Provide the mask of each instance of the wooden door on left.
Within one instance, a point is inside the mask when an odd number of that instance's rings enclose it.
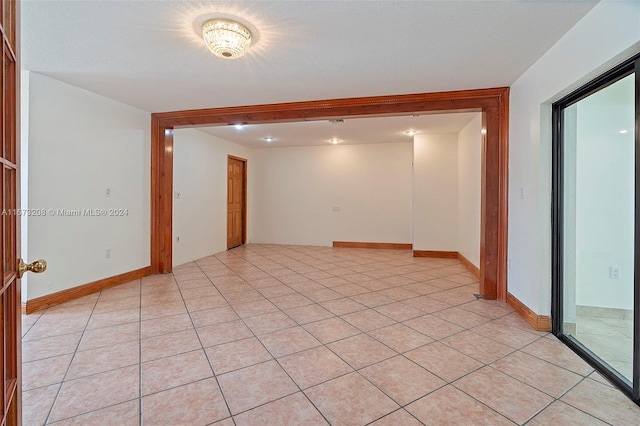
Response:
[[[18,275],[19,229],[19,183],[18,166],[19,160],[18,137],[18,72],[19,74],[17,43],[18,32],[16,27],[18,1],[2,0],[1,24],[3,65],[0,70],[0,80],[2,119],[0,126],[1,147],[0,160],[2,171],[0,175],[0,197],[3,212],[0,226],[1,240],[0,249],[2,284],[0,291],[0,319],[2,330],[0,337],[0,364],[3,370],[3,385],[1,389],[2,425],[21,425],[21,300],[20,281]]]
[[[229,249],[243,245],[246,241],[246,200],[247,184],[246,180],[247,174],[247,160],[238,157],[228,156],[228,189],[227,216],[227,249]]]

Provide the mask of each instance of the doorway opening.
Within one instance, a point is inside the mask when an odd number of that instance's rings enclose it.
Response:
[[[640,255],[640,198],[637,194],[640,183],[640,55],[630,59],[553,104],[553,189],[552,208],[553,256],[552,305],[553,333],[640,405]]]
[[[247,192],[247,160],[245,159],[233,156],[228,156],[227,203],[227,249],[231,249],[246,244]]]
[[[152,152],[151,268],[153,273],[171,272],[172,263],[172,209],[173,175],[173,129],[181,128],[237,124],[260,124],[278,122],[294,122],[339,119],[350,117],[378,117],[419,114],[465,112],[482,112],[483,142],[482,165],[480,281],[479,290],[484,299],[507,300],[507,223],[508,201],[508,128],[509,88],[497,88],[416,94],[341,99],[178,111],[152,114],[151,138]]]

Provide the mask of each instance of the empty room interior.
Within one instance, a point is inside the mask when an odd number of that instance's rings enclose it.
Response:
[[[458,425],[637,424],[640,417],[640,256],[640,206],[635,197],[640,159],[640,8],[638,1],[314,2],[64,1],[3,2],[4,75],[3,194],[4,319],[5,423],[31,425]]]

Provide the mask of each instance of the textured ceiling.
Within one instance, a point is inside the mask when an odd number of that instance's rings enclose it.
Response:
[[[267,1],[243,2],[125,1],[26,1],[22,1],[22,67],[41,73],[150,112],[226,106],[507,86],[513,82],[593,6],[595,2],[523,1]],[[216,16],[235,17],[255,30],[258,39],[245,57],[237,60],[222,60],[209,53],[195,29],[203,20]]]

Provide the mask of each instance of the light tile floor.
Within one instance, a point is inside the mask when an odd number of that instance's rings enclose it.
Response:
[[[100,292],[23,318],[24,425],[93,425],[207,425],[361,425],[476,424],[586,425],[597,424],[638,425],[640,409],[550,334],[536,332],[503,302],[476,300],[477,280],[456,260],[412,258],[410,252],[271,245],[249,245],[176,268],[173,274],[149,277]]]
[[[577,317],[575,338],[591,350],[605,362],[618,371],[630,381],[632,381],[633,373],[633,321],[629,319],[607,318],[583,315]]]

